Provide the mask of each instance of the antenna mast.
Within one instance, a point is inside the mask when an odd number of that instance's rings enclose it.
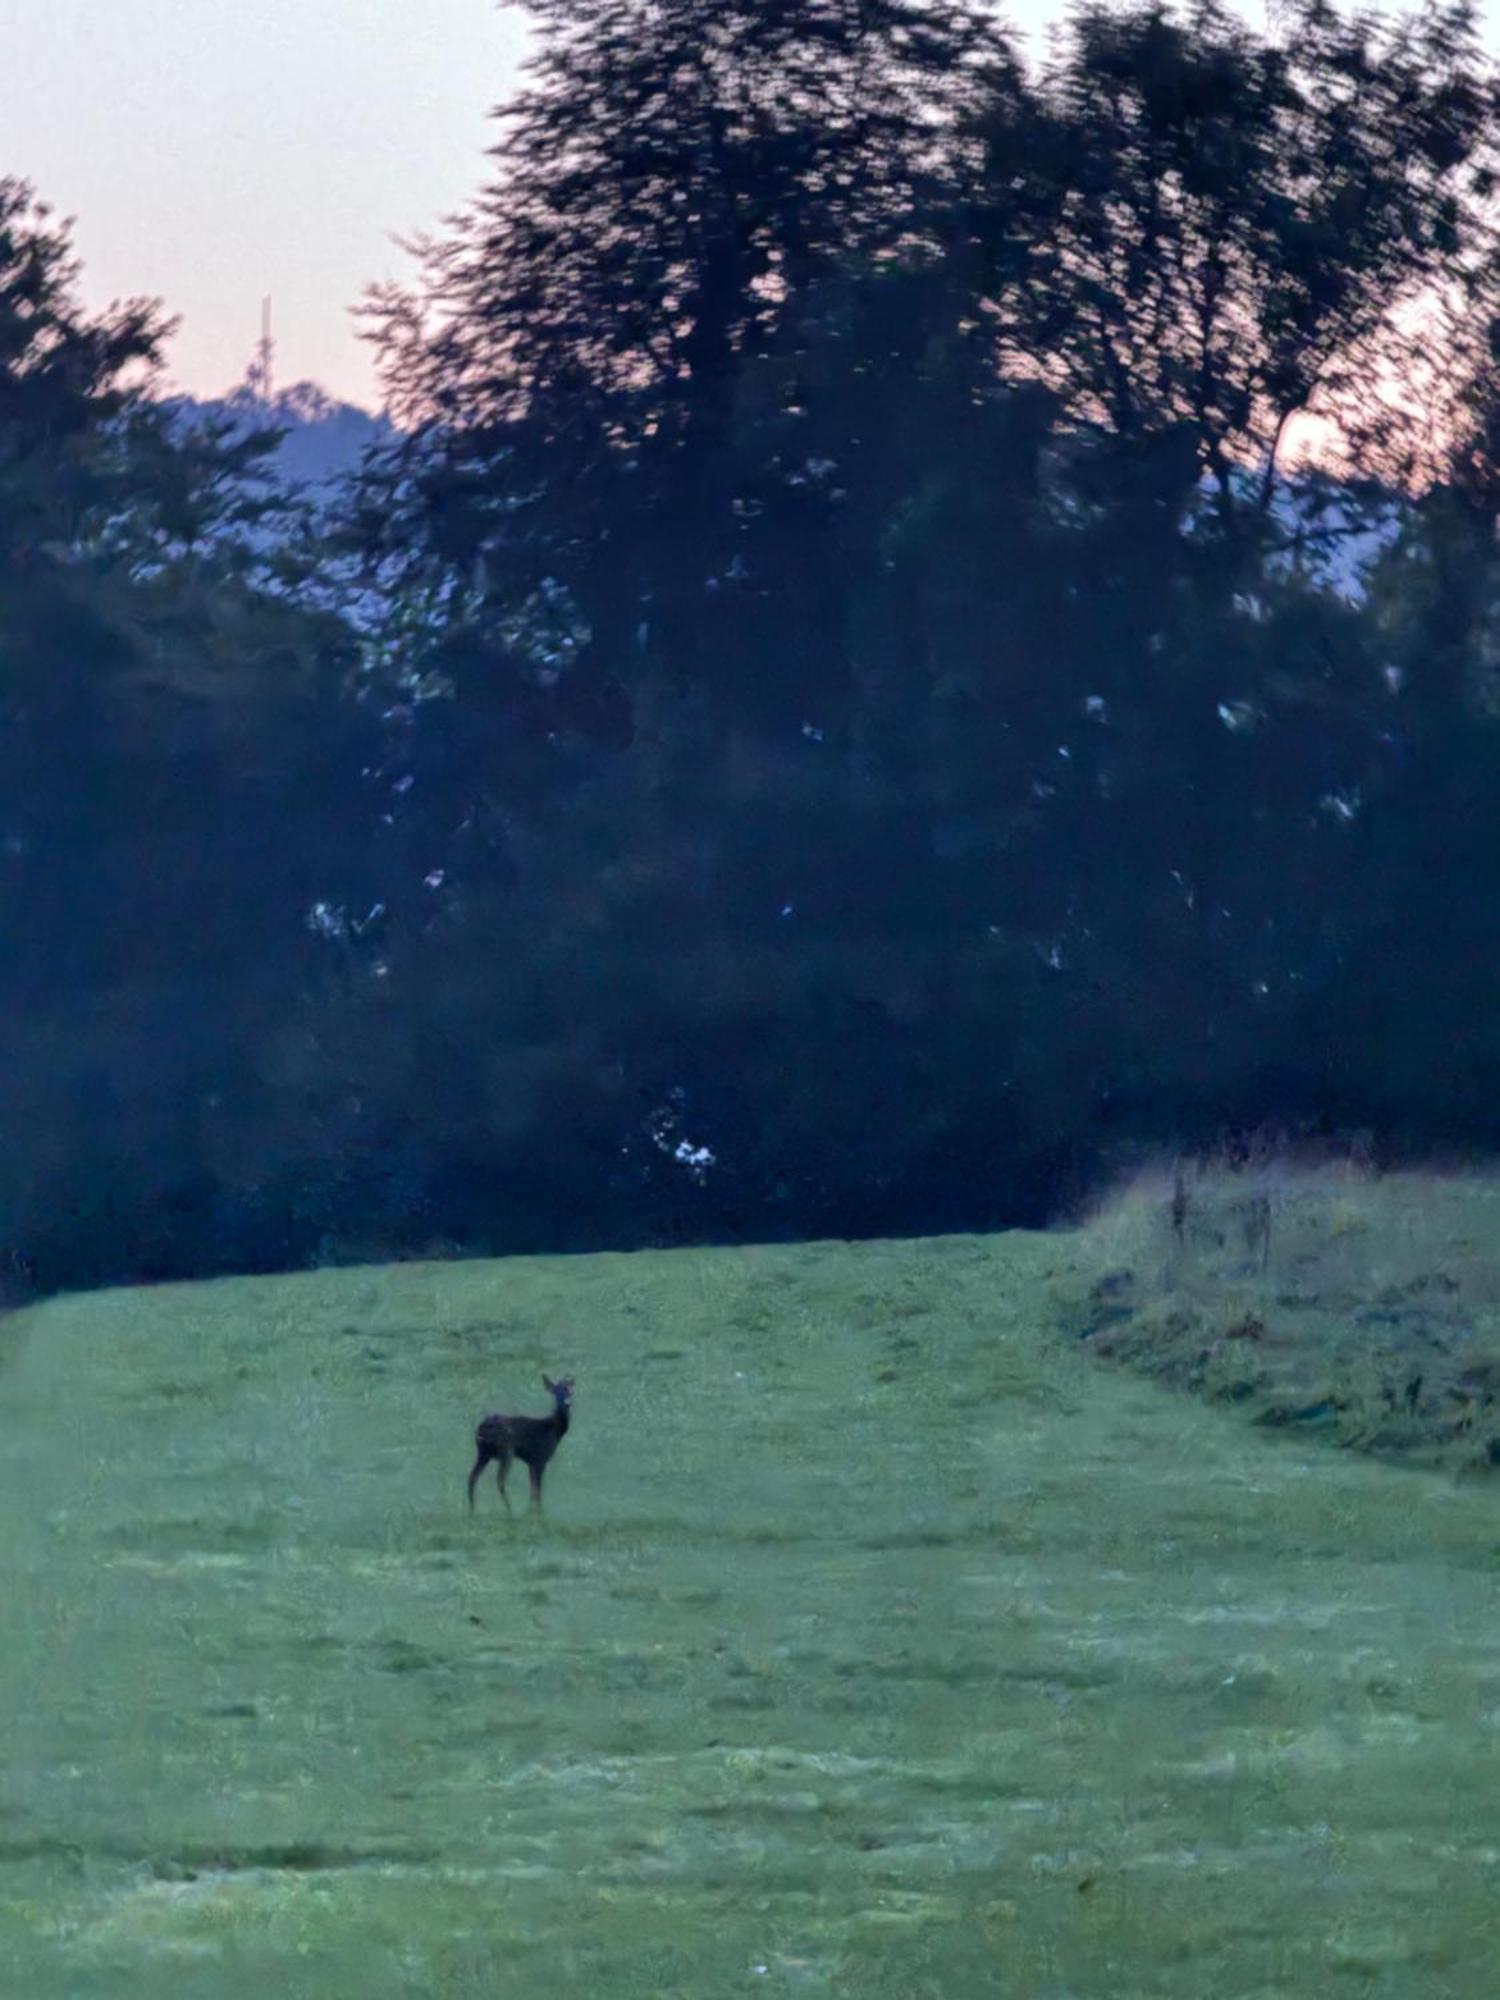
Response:
[[[249,372],[249,385],[254,396],[263,409],[269,409],[274,394],[274,345],[271,327],[271,298],[267,296],[262,300],[261,333],[254,361]]]

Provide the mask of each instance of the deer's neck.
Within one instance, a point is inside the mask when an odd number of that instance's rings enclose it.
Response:
[[[555,1408],[552,1419],[552,1426],[560,1439],[568,1431],[570,1420],[570,1413],[567,1407],[559,1405]]]

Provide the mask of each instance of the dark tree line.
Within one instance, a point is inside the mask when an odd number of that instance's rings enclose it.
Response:
[[[1041,69],[1027,69],[983,8],[890,0],[534,0],[538,50],[526,90],[503,112],[488,185],[367,315],[402,433],[315,519],[267,476],[266,439],[175,426],[149,390],[166,329],[150,307],[82,314],[64,238],[15,182],[0,208],[0,690],[4,770],[0,1237],[48,1283],[384,1253],[973,1227],[1042,1218],[1122,1146],[1199,1143],[1228,1128],[1370,1129],[1390,1151],[1497,1139],[1500,793],[1494,81],[1463,5],[1384,24],[1303,0],[1270,41],[1218,6],[1081,8]]]

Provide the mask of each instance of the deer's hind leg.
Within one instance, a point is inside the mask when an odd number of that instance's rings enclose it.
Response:
[[[484,1446],[480,1444],[475,1462],[468,1477],[467,1487],[469,1509],[473,1510],[475,1502],[475,1490],[477,1482],[493,1454]]]
[[[506,1484],[512,1461],[512,1453],[508,1450],[503,1449],[497,1453],[497,1482],[500,1495],[506,1506],[508,1512],[513,1512],[506,1488]]]

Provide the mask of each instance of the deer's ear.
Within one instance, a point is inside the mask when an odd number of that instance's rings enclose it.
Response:
[[[545,1387],[550,1393],[555,1386],[550,1377],[543,1373],[542,1378]]]

